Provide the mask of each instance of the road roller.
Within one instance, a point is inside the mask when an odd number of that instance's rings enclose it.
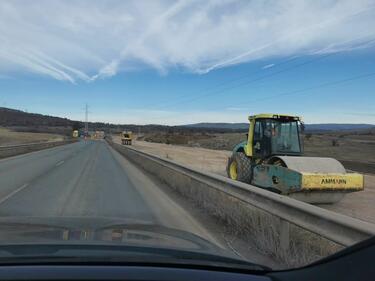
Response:
[[[347,172],[343,165],[336,159],[325,157],[309,157],[303,156],[303,141],[302,134],[304,130],[304,125],[300,117],[282,114],[258,114],[249,116],[250,123],[246,141],[237,144],[228,160],[227,171],[229,178],[246,183],[309,203],[316,204],[331,204],[340,201],[347,193],[360,191],[364,190],[364,176],[358,173]]]

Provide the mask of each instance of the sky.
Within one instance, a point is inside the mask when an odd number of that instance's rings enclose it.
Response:
[[[89,105],[89,119],[93,121],[128,124],[164,124],[173,125],[203,122],[247,122],[247,115],[265,112],[274,112],[300,115],[308,123],[375,123],[375,0],[307,1],[236,1],[232,0],[198,1],[73,1],[36,1],[0,0],[0,106],[80,120],[84,119],[85,104]]]

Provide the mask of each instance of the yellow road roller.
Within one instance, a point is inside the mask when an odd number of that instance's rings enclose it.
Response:
[[[250,124],[246,141],[240,143],[234,147],[232,155],[228,160],[227,173],[231,179],[240,181],[306,202],[315,204],[334,203],[342,199],[346,193],[364,190],[364,180],[363,175],[356,173],[348,173],[342,164],[337,159],[322,157],[303,157],[303,140],[301,136],[304,127],[300,117],[281,114],[257,114],[249,117]]]

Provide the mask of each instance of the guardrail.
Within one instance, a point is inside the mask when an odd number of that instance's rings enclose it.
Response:
[[[375,225],[330,211],[246,184],[229,179],[219,175],[203,172],[180,164],[170,160],[161,158],[129,147],[125,147],[108,140],[109,144],[127,158],[148,172],[156,176],[181,195],[193,202],[215,218],[225,222],[226,227],[233,235],[255,247],[260,251],[275,258],[289,266],[299,266],[331,254],[339,250],[375,235]]]
[[[21,154],[53,147],[70,143],[75,142],[75,140],[65,140],[61,141],[57,141],[34,143],[23,144],[6,146],[0,146],[0,158],[4,158],[14,156]]]

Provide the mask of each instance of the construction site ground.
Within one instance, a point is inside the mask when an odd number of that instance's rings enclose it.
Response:
[[[190,147],[142,141],[133,140],[133,147],[141,151],[161,157],[204,171],[210,172],[224,176],[226,176],[226,166],[227,160],[231,153],[230,151],[222,150],[215,150],[196,147]],[[348,193],[340,202],[333,204],[329,204],[319,205],[320,207],[339,213],[372,223],[375,223],[375,210],[374,206],[375,198],[375,175],[371,174],[365,174],[365,190],[360,192]],[[114,141],[121,144],[120,137],[113,137]]]

